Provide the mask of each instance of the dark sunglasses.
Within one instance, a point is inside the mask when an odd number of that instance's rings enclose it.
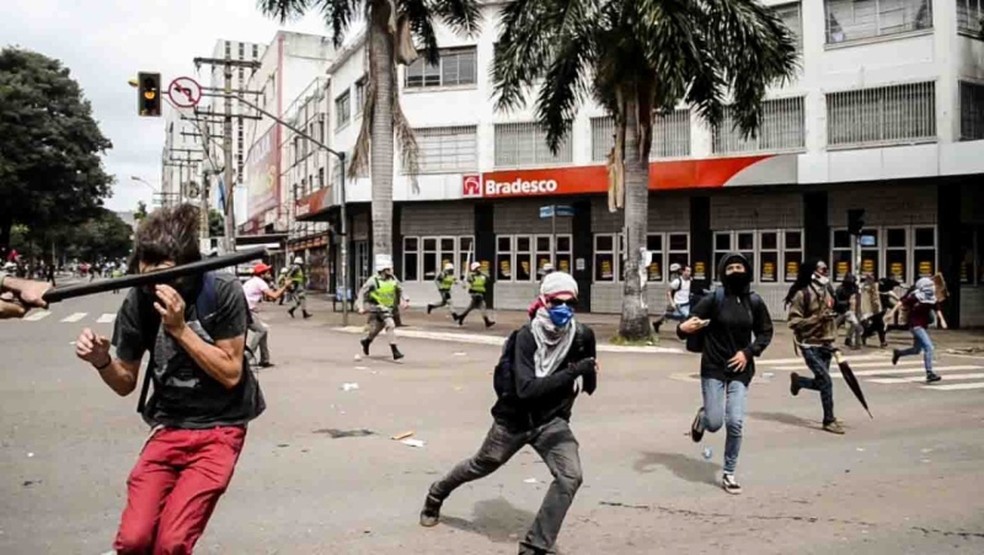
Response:
[[[552,299],[547,302],[553,307],[558,307],[566,305],[572,308],[577,306],[577,300],[572,298],[573,299]]]

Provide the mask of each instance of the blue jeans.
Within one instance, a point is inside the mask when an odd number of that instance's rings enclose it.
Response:
[[[732,475],[735,471],[742,440],[743,423],[746,409],[747,386],[738,380],[723,381],[712,378],[701,378],[704,407],[704,425],[706,430],[713,433],[717,431],[726,423],[726,439],[724,457],[724,473]]]
[[[833,406],[833,390],[829,367],[832,357],[832,353],[829,349],[819,348],[802,348],[802,354],[808,367],[814,375],[814,378],[799,377],[799,386],[804,389],[819,391],[823,410],[823,423],[827,424],[835,421]]]
[[[673,320],[684,321],[690,318],[690,306],[688,302],[684,304],[678,304],[675,311],[666,311],[665,318]]]
[[[926,328],[920,327],[914,327],[910,330],[913,336],[913,347],[899,351],[899,356],[905,356],[916,355],[922,353],[924,357],[924,366],[927,374],[933,373],[933,368],[932,364],[934,352],[934,346]]]

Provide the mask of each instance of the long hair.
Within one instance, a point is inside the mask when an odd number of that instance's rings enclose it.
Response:
[[[796,280],[790,287],[784,301],[786,307],[792,304],[793,299],[799,291],[809,286],[812,282],[812,277],[815,272],[817,267],[821,260],[815,257],[800,265]]]
[[[135,234],[135,242],[129,265],[130,273],[137,273],[140,261],[149,264],[159,264],[165,261],[172,261],[178,265],[201,260],[199,241],[200,221],[200,209],[190,204],[182,204],[177,206],[161,208],[148,215],[140,224]]]

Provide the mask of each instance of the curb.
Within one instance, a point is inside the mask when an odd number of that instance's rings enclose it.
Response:
[[[506,339],[505,337],[447,332],[433,332],[418,330],[397,329],[395,334],[399,337],[440,341],[497,346],[503,345]],[[681,355],[692,355],[683,349],[659,347],[627,346],[619,346],[603,344],[597,344],[597,352],[631,354],[658,354]],[[334,331],[351,334],[361,334],[365,332],[365,326],[349,326],[347,327],[333,327]]]

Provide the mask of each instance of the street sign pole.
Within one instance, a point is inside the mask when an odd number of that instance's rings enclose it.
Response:
[[[557,234],[556,229],[557,207],[555,204],[552,208],[551,220],[552,224],[551,253],[551,263],[554,269],[557,269],[556,253],[557,249]]]

